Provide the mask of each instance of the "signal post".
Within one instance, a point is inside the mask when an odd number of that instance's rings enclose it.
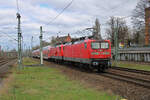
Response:
[[[40,40],[40,61],[42,66],[43,64],[43,51],[42,53],[43,49],[42,40],[43,36],[42,31],[43,33],[42,28],[42,26],[40,26],[40,38],[39,36]]]

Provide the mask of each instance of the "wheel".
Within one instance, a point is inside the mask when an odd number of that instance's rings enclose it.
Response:
[[[92,65],[88,65],[87,70],[91,72],[93,72],[93,68]]]
[[[104,72],[106,68],[105,67],[101,67],[96,70],[100,73],[103,73]]]
[[[102,73],[104,71],[101,69],[97,69],[98,73]]]

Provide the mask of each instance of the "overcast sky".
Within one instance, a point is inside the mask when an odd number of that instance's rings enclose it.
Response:
[[[51,41],[48,39],[52,36],[56,36],[59,31],[59,35],[62,36],[66,35],[69,33],[73,33],[79,30],[83,30],[83,29],[88,27],[92,27],[94,24],[95,19],[98,18],[101,24],[102,24],[101,29],[102,27],[102,36],[105,36],[105,31],[104,31],[106,27],[105,24],[108,20],[110,16],[119,16],[123,17],[130,16],[137,3],[140,0],[74,0],[72,4],[54,21],[50,23],[62,10],[71,0],[18,0],[19,7],[19,11],[21,15],[21,25],[24,43],[25,48],[29,48],[31,41],[31,37],[33,36],[34,37],[34,41],[33,45],[35,45],[39,44],[39,38],[38,40],[40,30],[40,26],[43,26],[44,36],[44,40]],[[17,25],[16,12],[17,14],[16,0],[0,0],[0,44],[4,49],[8,49],[17,48],[17,42],[14,40],[17,39],[17,31],[16,27]],[[130,24],[130,18],[126,18],[128,24]],[[71,36],[80,36],[75,34]]]

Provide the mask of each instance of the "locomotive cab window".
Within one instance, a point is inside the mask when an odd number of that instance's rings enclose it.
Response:
[[[109,47],[109,46],[108,42],[92,42],[91,44],[91,48],[94,49],[108,49]]]
[[[100,49],[100,43],[98,42],[92,42],[91,45],[92,49]]]
[[[109,47],[109,46],[108,42],[102,42],[101,45],[101,49],[108,49]]]

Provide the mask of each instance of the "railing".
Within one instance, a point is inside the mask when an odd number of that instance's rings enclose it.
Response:
[[[150,62],[150,47],[132,47],[128,48],[119,48],[118,51],[118,58],[116,59],[123,61],[130,61],[145,62]],[[114,55],[114,49],[112,49],[112,59]]]

